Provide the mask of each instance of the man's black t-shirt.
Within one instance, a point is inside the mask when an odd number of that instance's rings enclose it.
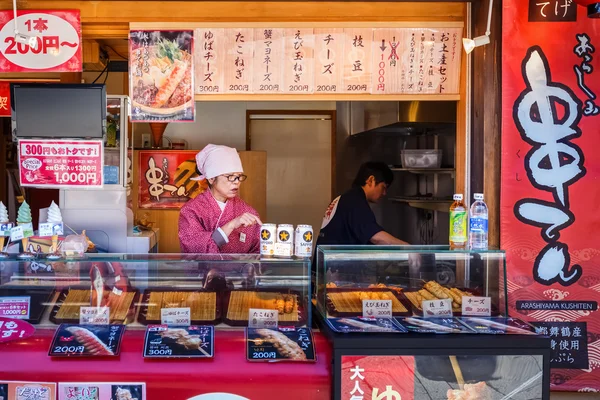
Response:
[[[370,207],[363,189],[359,187],[352,189],[335,199],[329,206],[324,217],[319,237],[317,241],[317,246],[322,245],[364,245],[369,244],[372,237],[384,229],[376,222],[375,216]]]

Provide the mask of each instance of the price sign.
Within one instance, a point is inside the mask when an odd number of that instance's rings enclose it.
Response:
[[[274,255],[277,257],[291,257],[293,253],[292,247],[292,243],[277,243],[275,244],[275,248]]]
[[[248,328],[265,328],[278,329],[278,310],[262,309],[252,309],[252,307],[249,311],[249,320]]]
[[[363,300],[363,317],[367,318],[371,317],[378,318],[392,318],[392,300]]]
[[[466,296],[462,298],[462,316],[491,316],[491,297],[470,297]]]
[[[453,317],[452,304],[452,300],[448,299],[438,299],[436,300],[426,300],[422,302],[423,314],[425,318],[440,317]]]
[[[11,228],[10,233],[10,238],[12,242],[15,242],[20,240],[24,238],[24,233],[23,226],[19,226]]]
[[[28,319],[30,314],[30,296],[15,297],[17,296],[12,296],[10,297],[0,297],[0,317],[3,317],[19,319]]]
[[[55,235],[62,235],[64,234],[64,230],[63,225],[62,223],[55,224],[51,223],[40,223],[39,226],[39,236],[42,237],[49,237]]]
[[[191,312],[189,307],[185,308],[161,308],[161,324],[165,325],[186,326],[191,325]]]
[[[110,307],[80,307],[80,325],[108,325],[110,321]]]
[[[5,237],[10,236],[11,232],[11,228],[12,229],[14,225],[11,223],[8,223],[4,224],[0,224],[0,237]]]

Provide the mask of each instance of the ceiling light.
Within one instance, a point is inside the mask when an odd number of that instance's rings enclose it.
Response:
[[[491,22],[493,6],[493,0],[489,0],[489,8],[488,13],[487,28],[485,34],[481,36],[476,37],[472,39],[467,38],[463,38],[463,46],[467,54],[471,53],[474,49],[476,47],[482,46],[490,43],[490,39],[489,37],[491,33]]]

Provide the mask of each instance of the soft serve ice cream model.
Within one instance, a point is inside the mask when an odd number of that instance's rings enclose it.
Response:
[[[29,237],[33,236],[32,219],[30,207],[25,200],[19,208],[17,218],[17,225],[23,227],[23,237],[22,242],[23,252],[20,257],[30,257],[33,255],[28,252],[29,242]]]
[[[8,223],[9,225],[8,211],[5,205],[0,201],[0,258],[8,257],[4,250],[5,246],[7,231],[9,235],[9,230],[3,228],[2,226],[9,228]]]
[[[58,254],[58,238],[59,234],[61,234],[63,229],[62,226],[63,223],[61,211],[57,204],[53,200],[48,210],[47,223],[52,224],[52,246],[49,252],[56,257]]]

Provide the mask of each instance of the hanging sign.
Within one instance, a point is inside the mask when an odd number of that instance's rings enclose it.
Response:
[[[585,17],[586,9],[571,2],[549,1],[547,6],[536,4],[537,15],[545,14],[546,18],[531,19],[531,2],[509,0],[502,3],[503,32],[519,32],[519,40],[504,35],[502,46],[502,168],[500,210],[501,248],[506,250],[507,283],[509,314],[538,326],[538,332],[551,337],[551,390],[600,392],[600,318],[597,311],[600,300],[600,236],[592,234],[600,222],[600,216],[594,212],[600,192],[600,156],[597,151],[599,143],[600,102],[597,97],[600,92],[600,38],[600,21]],[[579,13],[577,22],[553,22],[557,16],[563,21],[572,13]]]
[[[85,187],[91,188],[102,187],[103,163],[103,144],[101,140],[79,141],[55,140],[35,140],[23,139],[18,142],[19,156],[19,170],[21,186],[38,187],[76,187],[80,188]]]
[[[10,82],[0,82],[0,117],[11,117],[10,92]]]
[[[17,24],[17,29],[24,41],[19,41],[15,34],[15,24],[12,10],[2,10],[0,14],[0,71],[5,72],[82,72],[82,58],[80,10],[28,10],[18,11]],[[35,46],[29,45],[29,39],[35,42]]]

